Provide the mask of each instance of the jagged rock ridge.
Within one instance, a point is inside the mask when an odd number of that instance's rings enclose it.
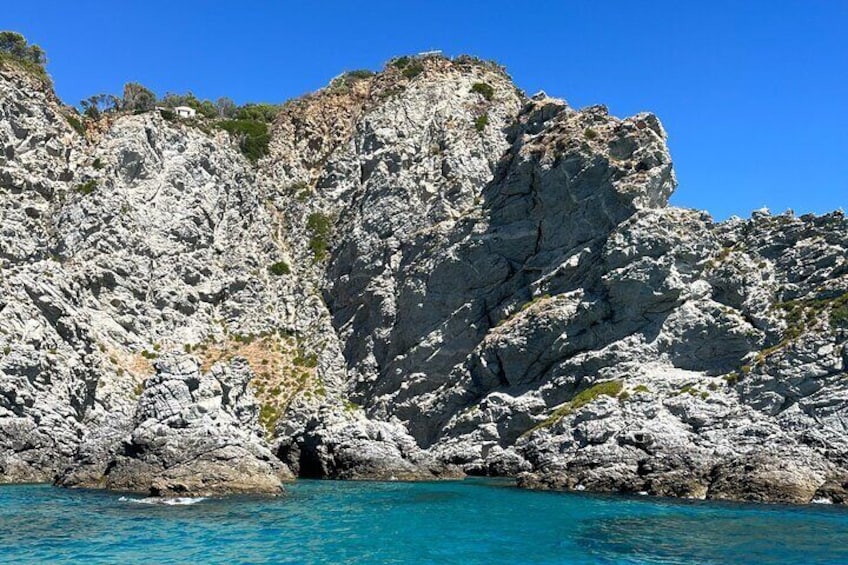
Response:
[[[56,99],[18,73],[2,71],[0,196],[4,217],[0,246],[3,269],[0,329],[0,477],[7,481],[86,475],[89,485],[122,464],[111,487],[130,487],[116,479],[170,468],[160,451],[130,458],[140,440],[138,414],[153,389],[162,385],[164,367],[194,363],[220,373],[227,358],[242,357],[261,408],[262,429],[232,418],[220,438],[240,436],[267,475],[281,476],[261,452],[263,442],[300,475],[342,478],[433,478],[467,473],[518,476],[523,486],[641,492],[678,496],[804,502],[817,498],[846,502],[847,460],[848,220],[839,212],[819,217],[758,214],[717,224],[704,213],[667,206],[676,183],[662,125],[651,113],[617,120],[601,106],[577,110],[542,93],[527,99],[498,66],[469,58],[424,57],[412,73],[398,60],[373,77],[338,80],[321,92],[286,104],[274,124],[270,155],[252,167],[225,137],[151,114],[118,117],[84,140],[66,125]],[[284,259],[292,272],[276,277],[267,267]],[[148,360],[170,352],[156,377]]]

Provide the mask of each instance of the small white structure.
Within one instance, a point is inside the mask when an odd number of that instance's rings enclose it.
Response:
[[[196,118],[196,110],[190,107],[186,106],[178,106],[173,108],[173,110],[178,117],[183,118]]]

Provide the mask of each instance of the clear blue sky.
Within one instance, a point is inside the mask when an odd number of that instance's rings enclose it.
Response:
[[[70,104],[97,92],[120,93],[124,81],[139,81],[161,94],[191,90],[200,97],[277,102],[319,88],[341,71],[362,68],[379,69],[391,56],[440,48],[450,55],[468,53],[503,63],[521,88],[530,93],[543,89],[577,107],[603,102],[619,117],[646,110],[657,113],[667,128],[680,186],[672,200],[676,205],[706,209],[719,220],[767,205],[774,213],[790,208],[800,214],[848,207],[848,0],[655,1],[459,2],[444,1],[302,2],[243,0],[238,2],[154,0],[136,3],[26,0],[6,3],[0,13],[0,28],[17,30],[46,49],[58,94]]]

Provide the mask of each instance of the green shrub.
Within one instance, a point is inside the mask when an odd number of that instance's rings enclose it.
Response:
[[[68,123],[76,132],[82,136],[85,136],[86,130],[82,122],[76,116],[69,113],[62,113]]]
[[[269,273],[275,276],[281,276],[290,274],[290,268],[288,264],[284,261],[279,261],[269,266],[268,269]]]
[[[636,393],[648,393],[651,391],[650,390],[647,386],[643,384],[640,384],[635,387],[634,386],[633,392]]]
[[[474,126],[475,124],[475,129],[479,132],[483,132],[488,124],[488,115],[484,114],[475,119]]]
[[[361,80],[369,78],[375,74],[373,71],[365,69],[355,70],[346,72],[343,76],[348,79],[357,80]]]
[[[174,121],[176,120],[176,116],[175,112],[165,109],[160,110],[160,112],[162,118],[168,121]]]
[[[492,100],[494,95],[494,91],[493,87],[486,83],[474,83],[471,89],[471,92],[480,94],[488,101]]]
[[[355,70],[347,72],[336,78],[329,84],[327,91],[335,93],[346,93],[351,91],[351,87],[355,82],[369,78],[375,74],[375,73],[369,70]]]
[[[96,158],[92,163],[92,167],[97,170],[99,170],[103,168],[103,164],[100,158]]]
[[[402,56],[393,60],[390,64],[398,69],[402,69],[407,66],[410,62],[410,58],[407,56]]]
[[[90,179],[84,183],[80,184],[76,187],[76,191],[84,195],[89,195],[95,190],[97,183],[95,179]]]
[[[235,120],[223,120],[216,125],[228,132],[238,140],[238,144],[241,151],[247,158],[254,162],[268,154],[268,146],[270,139],[270,134],[266,123],[258,120],[237,119]]]
[[[247,120],[258,121],[267,123],[271,123],[276,119],[281,107],[278,105],[263,103],[249,103],[238,108],[235,112],[235,118],[238,120]]]
[[[312,353],[308,354],[301,350],[300,350],[296,356],[293,361],[294,365],[299,366],[297,367],[313,368],[317,367],[318,363],[318,358],[316,354]]]
[[[835,329],[841,327],[848,327],[848,293],[845,293],[832,301],[832,309],[830,313],[829,320],[831,327]]]
[[[418,61],[413,60],[403,68],[402,72],[403,76],[409,79],[413,79],[424,71],[424,66]]]
[[[331,233],[331,227],[330,218],[326,215],[320,212],[314,212],[307,217],[307,228],[312,233],[309,243],[309,247],[317,261],[322,261],[326,258],[329,244],[329,237]]]
[[[591,128],[586,128],[584,131],[584,135],[587,139],[591,140],[596,139],[598,135],[596,131]]]
[[[344,402],[344,407],[345,411],[350,412],[354,412],[361,409],[361,405],[358,404],[349,400],[350,399],[346,399]]]

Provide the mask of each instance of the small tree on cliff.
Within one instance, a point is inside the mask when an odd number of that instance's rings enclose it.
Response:
[[[116,110],[120,105],[120,100],[113,95],[107,94],[98,94],[80,102],[84,116],[97,120],[104,113]]]
[[[29,45],[24,36],[19,33],[10,31],[4,31],[0,33],[0,52],[11,56],[22,61],[35,64],[43,67],[47,63],[46,54],[38,45]]]
[[[121,109],[125,111],[136,112],[142,112],[154,109],[156,101],[156,95],[150,90],[138,83],[132,82],[125,84],[121,104]]]

